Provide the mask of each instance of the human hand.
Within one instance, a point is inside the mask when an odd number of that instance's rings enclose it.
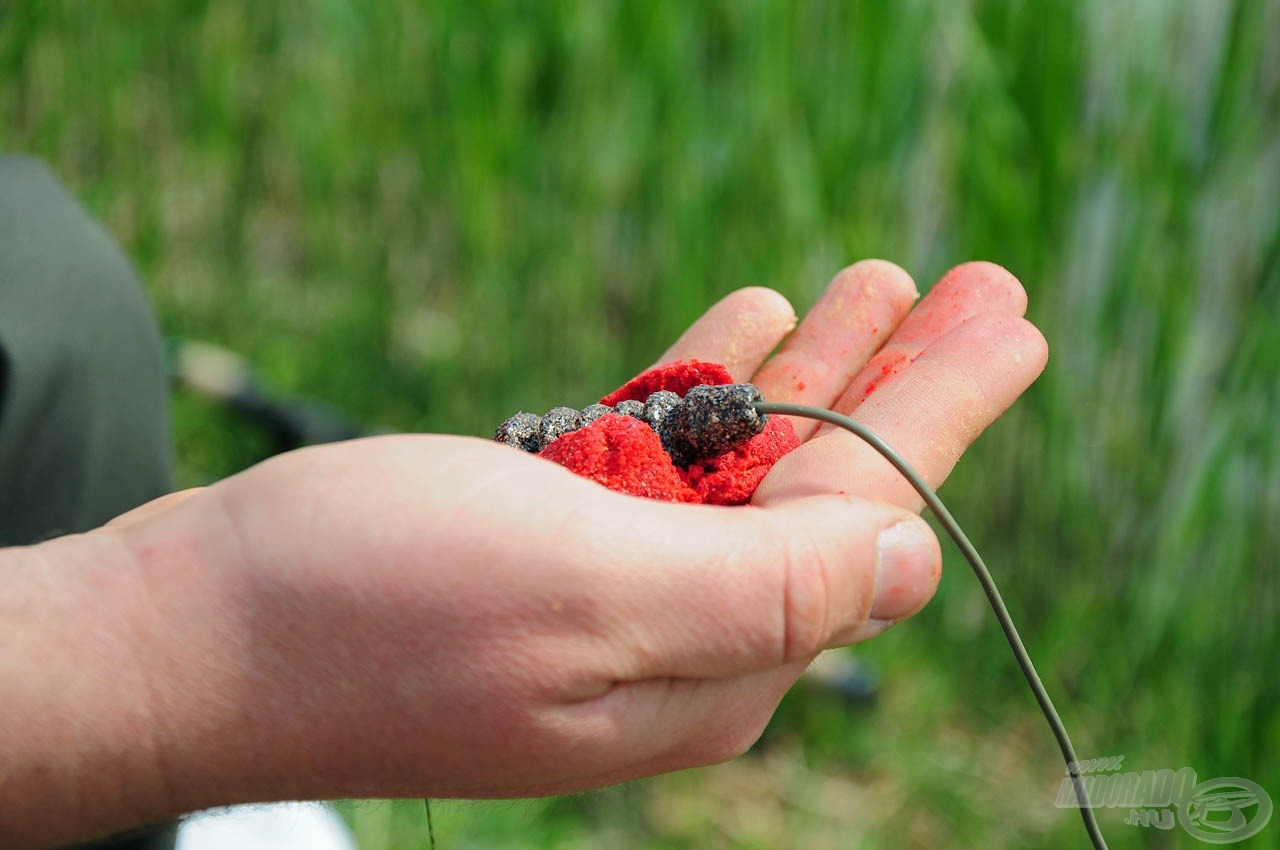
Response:
[[[781,696],[817,652],[878,633],[923,606],[936,586],[940,561],[936,540],[920,520],[902,521],[920,505],[892,468],[844,432],[824,433],[798,420],[805,444],[782,461],[760,486],[753,508],[721,510],[656,503],[614,494],[547,463],[485,442],[441,437],[393,437],[294,453],[220,484],[205,496],[238,549],[218,561],[238,565],[220,622],[240,621],[260,649],[241,658],[280,691],[302,736],[291,759],[329,759],[325,783],[291,787],[300,796],[346,793],[523,796],[577,789],[730,757],[753,742]],[[737,377],[754,378],[770,399],[834,406],[871,424],[937,486],[965,448],[1038,374],[1045,360],[1044,340],[1020,315],[1026,298],[1013,276],[990,264],[969,264],[951,272],[915,310],[911,278],[892,264],[870,261],[843,271],[776,357],[765,359],[794,321],[784,299],[766,290],[747,290],[726,298],[691,328],[663,359],[695,356],[724,362]],[[877,568],[877,534],[889,528],[918,554]],[[287,762],[255,793],[275,796],[291,786]]]
[[[94,633],[98,663],[80,673],[76,704],[55,709],[36,669],[17,675],[39,709],[33,718],[11,705],[15,741],[35,742],[25,763],[41,766],[41,740],[58,740],[62,728],[86,729],[67,773],[80,778],[75,800],[96,800],[115,776],[128,775],[127,801],[80,817],[102,831],[198,808],[258,800],[347,796],[526,796],[575,790],[729,758],[752,744],[785,691],[820,649],[866,637],[920,608],[932,593],[941,561],[937,541],[911,512],[915,497],[857,443],[797,424],[808,441],[776,466],[748,508],[663,504],[617,494],[536,458],[481,440],[432,436],[384,437],[290,453],[211,487],[159,500],[90,535],[37,546],[32,598],[61,600],[41,610],[58,634]],[[740,292],[713,308],[668,354],[724,361],[738,377],[754,376],[769,398],[851,407],[937,484],[967,444],[1034,378],[1044,362],[1043,341],[1020,318],[1021,288],[1001,270],[973,265],[956,271],[896,330],[915,295],[908,278],[891,265],[872,263],[843,272],[781,354],[757,368],[794,321],[785,302],[763,290]],[[71,822],[52,805],[29,811],[28,835],[73,839]],[[106,558],[133,566],[95,570],[92,585],[70,576],[61,591],[48,587],[64,563]],[[860,382],[897,352],[920,356],[864,401]],[[41,669],[79,669],[82,647],[67,638],[65,660],[46,644]],[[50,727],[44,737],[17,734],[28,721]],[[26,790],[50,801],[46,783]],[[22,583],[11,589],[21,611]]]

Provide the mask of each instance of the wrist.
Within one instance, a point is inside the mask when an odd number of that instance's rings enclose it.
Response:
[[[0,551],[0,570],[5,576],[0,595],[0,689],[5,695],[5,708],[0,714],[0,801],[0,832],[19,845],[37,846],[95,836],[158,820],[172,813],[173,805],[154,719],[156,683],[137,661],[150,622],[135,560],[115,534],[95,533],[64,537],[34,546]]]
[[[0,688],[5,703],[0,715],[0,833],[15,846],[47,846],[113,833],[201,808],[242,801],[242,781],[255,761],[250,736],[270,733],[245,729],[247,627],[234,600],[234,576],[242,574],[232,536],[224,535],[216,499],[185,500],[174,494],[123,517],[102,529],[26,547],[0,550]]]
[[[165,777],[169,816],[229,804],[324,797],[334,776],[343,776],[345,764],[331,765],[323,757],[335,748],[314,746],[315,732],[324,728],[334,694],[318,690],[309,662],[327,669],[326,658],[312,658],[314,645],[345,625],[339,622],[318,633],[308,627],[316,618],[297,579],[254,550],[241,514],[262,518],[257,485],[237,490],[231,480],[198,492],[172,495],[167,503],[126,516],[101,533],[116,535],[134,565],[142,595],[149,600],[136,646],[138,667],[152,675],[152,721],[159,772]]]
[[[136,597],[144,602],[134,609],[132,660],[140,679],[145,680],[156,770],[165,788],[165,817],[211,807],[249,801],[240,795],[241,777],[253,760],[247,725],[246,693],[251,689],[244,672],[250,641],[243,606],[236,603],[236,576],[242,575],[235,536],[211,491],[185,491],[162,499],[115,521],[95,534],[114,538],[130,566]]]

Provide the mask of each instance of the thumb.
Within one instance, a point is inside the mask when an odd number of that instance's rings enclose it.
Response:
[[[775,507],[683,510],[680,521],[697,526],[663,538],[682,541],[680,554],[647,561],[645,570],[628,570],[623,592],[635,609],[623,618],[625,680],[664,677],[718,678],[771,669],[790,662],[811,658],[824,649],[870,637],[919,610],[933,595],[940,575],[941,551],[934,533],[920,517],[896,507],[846,496],[825,495],[787,501]]]

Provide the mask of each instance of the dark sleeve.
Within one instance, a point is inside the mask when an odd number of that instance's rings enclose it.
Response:
[[[137,279],[117,245],[66,192],[39,161],[24,157],[0,157],[0,545],[24,544],[62,533],[85,531],[170,489],[167,389],[158,331]]]

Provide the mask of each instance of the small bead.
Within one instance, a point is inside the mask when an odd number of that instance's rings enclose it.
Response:
[[[639,401],[629,400],[620,401],[616,406],[617,413],[645,421],[645,405]]]
[[[584,428],[591,424],[603,416],[614,412],[614,408],[601,404],[592,404],[584,408],[581,412],[579,418],[579,428]]]
[[[657,432],[661,433],[662,422],[669,416],[671,412],[680,406],[682,402],[680,398],[676,393],[666,390],[662,390],[651,394],[645,403],[645,421]]]
[[[565,407],[555,407],[542,417],[539,435],[539,450],[544,448],[560,436],[578,428],[579,412],[573,408]]]
[[[503,422],[497,429],[494,436],[495,440],[522,451],[535,452],[540,449],[540,435],[541,418],[535,414],[527,412],[519,412]]]

